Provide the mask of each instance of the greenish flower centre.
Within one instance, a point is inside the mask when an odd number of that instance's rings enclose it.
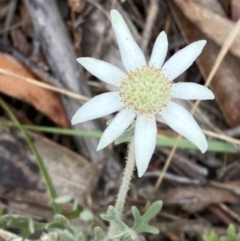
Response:
[[[152,66],[146,66],[129,73],[127,77],[121,82],[120,87],[120,96],[122,101],[127,108],[131,109],[137,113],[137,114],[141,114],[146,115],[159,113],[169,102],[171,98],[172,86],[172,82],[167,79],[161,72],[160,70]]]

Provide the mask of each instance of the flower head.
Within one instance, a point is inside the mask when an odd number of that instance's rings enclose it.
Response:
[[[72,119],[72,124],[76,124],[107,115],[117,111],[120,111],[111,122],[104,132],[100,140],[97,150],[103,149],[121,135],[136,118],[134,138],[135,158],[139,178],[145,173],[155,148],[157,131],[156,120],[156,116],[161,117],[170,127],[193,143],[204,153],[207,149],[207,141],[202,131],[190,113],[181,106],[173,101],[174,99],[195,100],[215,99],[212,91],[201,85],[193,83],[173,83],[172,81],[190,67],[193,62],[200,54],[206,43],[205,39],[191,44],[179,51],[165,63],[164,62],[167,53],[168,43],[165,32],[161,32],[155,42],[149,62],[147,63],[142,51],[134,40],[124,20],[117,10],[111,10],[111,20],[115,35],[119,46],[121,58],[125,71],[121,70],[117,67],[103,61],[90,58],[78,58],[77,61],[93,75],[105,82],[119,88],[119,91],[101,94],[93,98],[82,106],[75,114]]]

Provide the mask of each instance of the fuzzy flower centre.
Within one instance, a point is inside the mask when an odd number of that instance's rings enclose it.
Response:
[[[172,82],[167,79],[161,72],[160,70],[154,67],[150,66],[145,66],[140,69],[129,73],[127,77],[121,82],[120,87],[120,96],[122,101],[127,108],[134,110],[138,114],[148,115],[151,114],[155,114],[159,112],[167,105],[171,98],[171,92]]]

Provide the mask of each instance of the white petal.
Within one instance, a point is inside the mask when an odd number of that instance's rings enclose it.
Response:
[[[94,97],[83,105],[75,114],[72,119],[71,122],[73,125],[79,123],[98,118],[112,113],[119,110],[124,107],[124,105],[121,101],[120,99],[119,92],[111,92],[102,94],[99,95]]]
[[[173,84],[172,89],[173,93],[172,91],[173,98],[175,98],[187,100],[201,100],[214,99],[214,95],[212,91],[206,87],[199,84],[193,83],[175,83],[177,84]]]
[[[161,68],[166,57],[167,52],[168,48],[168,42],[166,33],[163,30],[158,36],[154,44],[154,45],[150,59],[149,64],[154,66],[157,68]]]
[[[84,57],[82,58],[78,58],[77,61],[86,69],[93,75],[103,81],[107,83],[115,86],[119,86],[120,81],[126,74],[121,70],[117,67],[104,61],[103,61],[88,57]]]
[[[201,53],[206,43],[206,41],[205,40],[201,40],[191,44],[180,50],[175,54],[164,64],[162,68],[163,74],[165,74],[168,79],[171,80],[175,79],[177,77],[190,67],[192,64]]]
[[[111,122],[104,132],[101,138],[97,148],[97,151],[103,149],[121,135],[130,125],[133,121],[136,115],[135,114],[135,113],[129,110],[124,110],[121,110]]]
[[[138,177],[142,177],[145,172],[146,171],[151,158],[155,148],[156,144],[157,129],[155,117],[149,117],[141,116],[141,115],[137,117],[134,136],[135,156],[136,160],[136,164],[138,172]]]
[[[111,10],[111,20],[113,28],[119,47],[122,60],[124,66],[127,71],[134,71],[136,68],[140,68],[146,65],[146,61],[143,53],[133,38],[123,18],[120,13],[116,10]]]
[[[208,144],[206,140],[206,138],[199,126],[196,122],[192,116],[186,109],[179,105],[173,102],[170,102],[166,108],[160,114],[163,119],[166,123],[168,125],[174,130],[197,146],[201,151],[203,153],[207,150],[208,146]]]

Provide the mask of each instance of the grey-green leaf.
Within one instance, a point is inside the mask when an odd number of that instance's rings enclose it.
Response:
[[[102,214],[101,217],[103,219],[110,222],[115,222],[115,223],[118,227],[119,228],[119,232],[123,232],[127,230],[128,230],[128,226],[122,221],[118,215],[118,214],[114,207],[113,206],[109,206],[106,214]]]
[[[203,238],[204,241],[220,241],[220,240],[216,233],[212,231],[211,233],[207,234],[204,235]]]
[[[162,207],[162,202],[160,201],[156,201],[151,205],[145,213],[145,214],[141,216],[139,211],[134,205],[132,208],[132,212],[134,219],[134,223],[133,230],[137,233],[148,232],[146,233],[158,234],[159,232],[159,230],[155,227],[149,225],[148,222],[152,219],[158,214]]]
[[[122,135],[120,135],[116,140],[115,138],[114,144],[116,145],[126,142],[130,142],[132,137],[133,137],[135,128],[135,122],[133,122],[131,126],[126,130],[124,131]]]
[[[68,203],[73,200],[73,197],[69,195],[62,195],[64,196],[60,196],[53,200],[53,202],[57,203],[58,204],[63,204]]]
[[[31,234],[33,234],[35,232],[34,223],[32,219],[29,219],[28,222],[28,229]]]
[[[64,230],[65,228],[66,227],[62,224],[57,222],[50,222],[52,223],[46,224],[45,228],[48,230],[57,229]]]
[[[101,228],[99,227],[95,227],[94,232],[94,237],[93,241],[104,241],[105,239],[104,233],[103,232]]]
[[[56,214],[54,217],[54,222],[56,222],[61,224],[66,227],[66,225],[67,227],[69,223],[67,218],[64,216],[60,214]]]
[[[87,209],[85,209],[80,213],[79,217],[81,217],[79,218],[86,222],[92,221],[94,218],[94,216],[91,210]]]
[[[16,215],[10,215],[12,216],[8,215],[10,216],[8,223],[7,221],[7,226],[10,227],[26,228],[28,229],[28,225],[29,221],[30,218],[25,217]]]
[[[84,234],[81,232],[77,234],[76,241],[84,241]]]

